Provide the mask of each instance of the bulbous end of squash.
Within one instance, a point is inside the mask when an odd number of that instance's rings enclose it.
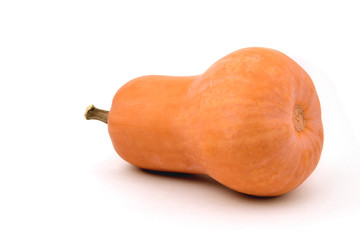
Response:
[[[193,82],[190,88],[192,96],[200,95],[199,102],[194,109],[192,125],[188,127],[190,135],[195,133],[195,140],[193,144],[207,174],[231,189],[251,195],[262,196],[278,196],[293,190],[309,177],[319,162],[323,144],[323,131],[320,104],[314,85],[309,75],[293,60],[281,52],[265,48],[245,48],[232,53],[219,60],[208,69],[197,82]]]

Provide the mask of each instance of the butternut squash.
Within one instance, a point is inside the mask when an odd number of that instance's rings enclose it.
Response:
[[[234,52],[220,59],[201,75],[184,77],[160,76],[153,75],[136,78],[123,85],[115,94],[110,111],[100,110],[91,105],[85,112],[86,119],[97,119],[108,123],[108,130],[115,150],[123,159],[140,168],[162,171],[207,174],[222,184],[236,191],[255,196],[276,196],[284,194],[298,187],[315,169],[320,158],[323,144],[323,131],[320,104],[316,90],[310,77],[297,63],[281,52],[266,48],[246,48]]]

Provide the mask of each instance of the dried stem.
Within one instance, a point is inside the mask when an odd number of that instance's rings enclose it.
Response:
[[[88,120],[97,120],[101,121],[105,123],[107,123],[107,122],[109,111],[104,110],[96,108],[94,105],[91,105],[87,107],[85,113],[85,118]]]

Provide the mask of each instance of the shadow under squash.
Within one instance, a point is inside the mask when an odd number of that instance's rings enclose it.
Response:
[[[279,196],[267,197],[250,195],[233,190],[223,185],[207,175],[197,174],[193,174],[173,172],[168,172],[151,170],[134,167],[136,170],[149,175],[149,176],[176,179],[183,181],[189,181],[209,185],[221,191],[226,192],[236,197],[242,198],[243,200],[254,201],[276,201],[285,197],[290,194],[286,194]]]

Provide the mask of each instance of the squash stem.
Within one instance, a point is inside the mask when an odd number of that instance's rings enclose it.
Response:
[[[101,121],[105,123],[107,123],[107,122],[109,111],[104,110],[96,108],[94,105],[91,105],[87,107],[84,115],[87,120],[97,120]]]

